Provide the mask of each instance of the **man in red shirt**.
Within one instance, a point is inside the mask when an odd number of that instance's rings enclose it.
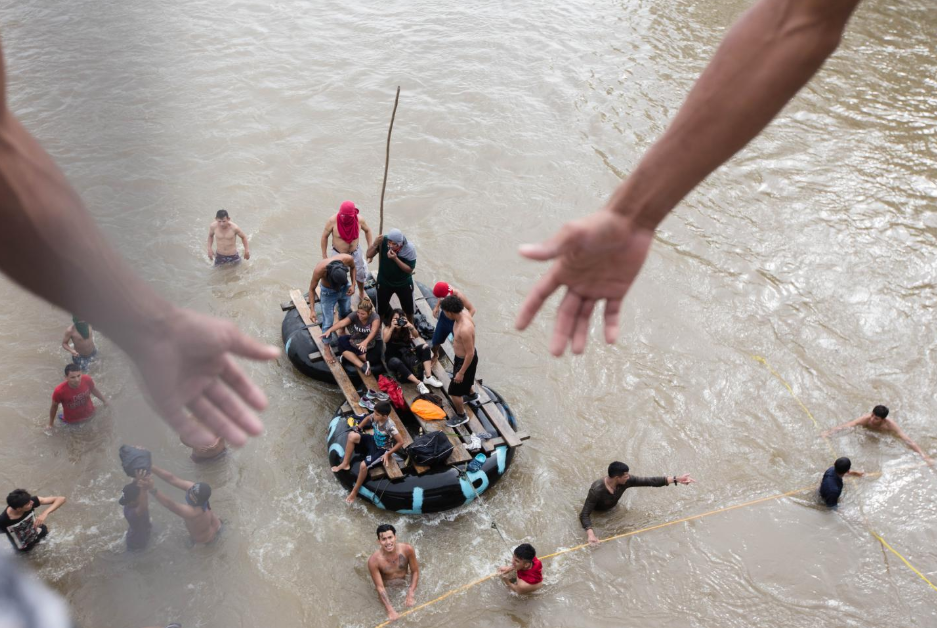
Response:
[[[93,380],[90,376],[82,374],[80,367],[74,364],[70,364],[65,367],[65,374],[66,380],[57,386],[53,392],[50,413],[49,428],[53,427],[59,405],[63,406],[62,420],[69,424],[78,423],[89,419],[94,415],[95,407],[91,399],[91,394],[102,401],[103,405],[107,406],[108,402],[98,390]]]
[[[525,594],[534,592],[543,586],[542,562],[536,557],[536,551],[532,545],[524,543],[515,548],[512,557],[512,564],[497,569],[506,586],[516,593]]]

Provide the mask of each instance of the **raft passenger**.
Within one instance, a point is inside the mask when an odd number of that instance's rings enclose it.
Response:
[[[383,338],[385,349],[384,357],[387,364],[388,371],[393,373],[400,383],[409,382],[416,384],[420,394],[429,393],[428,385],[438,388],[442,388],[442,383],[432,375],[431,362],[431,353],[428,345],[424,344],[417,346],[412,342],[419,337],[418,331],[406,317],[402,309],[396,308],[389,311],[384,321]],[[422,380],[418,377],[422,369]]]
[[[347,254],[341,254],[319,261],[314,268],[309,287],[310,318],[313,324],[319,323],[313,306],[317,288],[321,282],[319,298],[322,311],[321,329],[329,329],[333,326],[335,305],[339,306],[339,320],[347,318],[351,313],[351,298],[355,289],[354,282],[348,282],[349,273],[354,277],[356,266],[353,257]]]
[[[406,585],[409,576],[409,583],[405,603],[406,608],[415,605],[415,594],[420,574],[420,567],[413,546],[398,542],[394,525],[382,524],[377,529],[377,537],[380,548],[369,557],[367,565],[379,597],[387,612],[389,621],[397,620],[398,614],[391,603],[385,586]]]
[[[391,456],[403,447],[403,439],[396,426],[390,418],[391,406],[390,401],[380,401],[375,404],[373,412],[362,420],[353,431],[348,431],[343,461],[330,469],[335,473],[345,470],[350,470],[350,461],[355,452],[364,455],[364,460],[360,463],[356,483],[345,501],[350,504],[354,502],[370,468],[378,464],[387,464]],[[364,434],[363,431],[369,423],[373,425],[373,434]]]
[[[466,310],[463,301],[457,296],[451,295],[441,300],[440,307],[444,315],[453,322],[453,349],[455,356],[453,367],[453,376],[447,389],[456,415],[445,420],[448,427],[456,427],[469,421],[465,412],[463,398],[472,394],[478,362],[478,353],[475,346],[475,326],[471,314]]]
[[[536,556],[535,548],[531,544],[524,543],[515,548],[510,565],[498,568],[499,573],[504,584],[513,591],[520,594],[531,593],[543,587],[542,563]]]
[[[416,265],[416,251],[399,229],[391,229],[387,234],[378,236],[368,248],[367,257],[369,261],[379,254],[379,267],[377,281],[377,311],[382,316],[390,310],[390,300],[395,293],[398,297],[401,306],[409,321],[413,321],[414,308],[412,275]]]
[[[359,210],[352,201],[344,201],[341,205],[338,214],[328,219],[321,237],[321,249],[323,258],[333,257],[342,254],[348,254],[354,257],[356,271],[355,278],[361,294],[364,294],[364,286],[368,278],[368,269],[359,240],[360,232],[364,233],[368,249],[372,242],[372,233],[365,220],[359,217]],[[331,236],[332,247],[328,250],[328,243]]]
[[[371,373],[371,363],[380,363],[380,345],[374,342],[382,325],[371,301],[366,296],[358,304],[356,313],[345,317],[323,332],[322,339],[326,340],[332,332],[342,329],[348,329],[348,334],[337,336],[336,351],[341,361],[347,360],[367,375]],[[334,357],[330,355],[325,357],[329,364],[335,363]]]

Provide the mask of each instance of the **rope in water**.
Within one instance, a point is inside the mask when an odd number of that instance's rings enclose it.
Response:
[[[772,495],[682,518],[615,535],[599,540],[597,545],[700,519],[722,513],[816,490],[814,485]],[[398,619],[408,616],[457,594],[468,590],[497,576],[497,573],[492,573],[450,590],[435,598],[398,614]],[[895,555],[910,569],[937,592],[937,587],[922,573],[869,526],[870,534],[880,542],[882,546]],[[751,356],[766,366],[773,375],[780,380],[819,430],[819,424],[791,387],[778,372],[773,369],[762,356]],[[540,557],[542,562],[568,553],[575,552],[590,547],[588,542],[571,547]],[[924,467],[926,463],[922,462],[917,464],[902,466],[889,471],[897,472]],[[869,478],[881,476],[882,471],[865,473],[864,477]],[[389,620],[375,626],[375,628],[385,628],[393,622]],[[835,458],[836,454],[829,441],[825,438],[826,443]]]

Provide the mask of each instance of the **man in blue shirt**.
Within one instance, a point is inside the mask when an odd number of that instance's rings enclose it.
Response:
[[[843,477],[849,475],[861,477],[865,473],[851,470],[851,462],[849,458],[841,457],[835,461],[834,465],[825,472],[819,488],[819,495],[821,499],[827,506],[832,507],[836,506],[843,489]]]

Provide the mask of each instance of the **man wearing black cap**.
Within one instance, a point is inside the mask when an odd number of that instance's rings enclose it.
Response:
[[[209,543],[213,541],[222,526],[222,522],[212,511],[209,502],[211,494],[211,487],[205,482],[194,483],[181,479],[153,464],[152,469],[153,474],[175,487],[185,491],[185,503],[181,505],[156,489],[151,475],[144,481],[147,489],[162,505],[183,519],[193,543]]]
[[[334,309],[337,303],[339,309],[339,320],[346,318],[351,314],[351,301],[350,297],[354,294],[355,284],[349,281],[349,276],[354,277],[356,272],[356,265],[352,255],[340,254],[320,261],[315,267],[309,287],[310,305],[314,302],[317,286],[320,290],[319,298],[322,308],[322,321],[321,328],[325,330],[330,329],[334,321]],[[310,308],[313,324],[318,322],[314,308]],[[361,297],[365,297],[362,286]]]
[[[614,507],[622,497],[625,490],[632,487],[661,487],[669,485],[688,484],[697,482],[688,474],[654,477],[630,476],[628,464],[616,461],[609,464],[607,477],[596,480],[591,486],[584,504],[579,516],[581,525],[586,531],[589,544],[595,544],[599,542],[592,528],[591,514],[594,510],[605,511]]]

